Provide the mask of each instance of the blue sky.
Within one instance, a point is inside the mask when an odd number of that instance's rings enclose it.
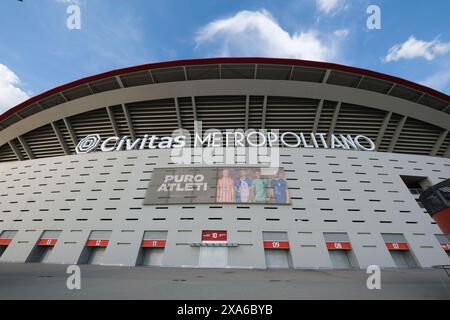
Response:
[[[29,97],[76,79],[117,68],[158,61],[210,56],[264,56],[298,58],[336,62],[383,72],[427,85],[450,94],[450,0],[421,1],[393,0],[380,1],[356,0],[181,0],[38,0],[0,0],[0,113]],[[81,12],[81,30],[70,30],[66,27],[67,7],[72,4],[79,5]],[[366,9],[372,3],[381,8],[381,30],[369,30],[366,25],[367,16]]]

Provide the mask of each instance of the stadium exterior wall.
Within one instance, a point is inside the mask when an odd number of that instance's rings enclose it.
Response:
[[[333,268],[322,232],[347,232],[359,267],[364,268],[373,263],[387,268],[396,267],[383,241],[381,233],[399,233],[404,235],[420,267],[448,263],[448,257],[435,237],[440,231],[431,218],[419,207],[401,179],[399,175],[426,176],[433,183],[438,182],[442,175],[449,172],[450,159],[383,153],[317,149],[282,149],[282,165],[291,172],[289,184],[291,196],[296,198],[290,206],[256,205],[245,206],[226,204],[216,208],[206,205],[141,206],[152,168],[171,166],[170,152],[166,150],[125,151],[112,153],[95,153],[0,164],[2,175],[1,193],[10,201],[2,200],[2,210],[21,208],[26,211],[16,215],[2,215],[1,230],[20,230],[1,258],[1,262],[25,262],[44,230],[63,230],[47,263],[76,264],[92,230],[112,230],[110,240],[101,264],[135,266],[144,231],[163,230],[168,231],[162,266],[199,266],[199,249],[188,244],[201,242],[201,230],[227,230],[229,241],[240,245],[228,248],[228,267],[265,268],[262,232],[267,231],[286,231],[288,235],[294,268]],[[19,196],[15,195],[18,190],[24,192]],[[334,211],[322,211],[329,207]],[[337,163],[337,167],[328,164]]]
[[[450,178],[450,123],[449,104],[438,110],[418,103],[425,92],[415,101],[356,88],[326,83],[326,79],[317,82],[257,79],[255,66],[255,79],[213,79],[177,81],[118,88],[93,94],[68,101],[62,93],[63,102],[22,118],[11,125],[0,127],[0,147],[9,146],[22,161],[11,161],[0,153],[0,262],[31,262],[37,260],[61,264],[91,263],[130,266],[142,264],[143,242],[147,233],[162,235],[155,247],[158,252],[152,265],[184,267],[266,268],[279,262],[281,256],[272,252],[276,248],[264,247],[268,232],[288,242],[287,259],[287,265],[293,268],[339,268],[342,260],[328,244],[330,234],[344,235],[349,246],[345,252],[350,267],[361,268],[374,264],[384,268],[399,268],[398,241],[403,243],[414,265],[424,268],[449,263],[450,242],[420,205],[405,183],[404,176],[431,185]],[[143,204],[155,168],[178,168],[171,157],[171,150],[155,149],[74,154],[75,144],[86,135],[104,131],[135,136],[134,125],[142,131],[149,122],[162,132],[168,132],[188,120],[188,127],[193,127],[192,118],[196,117],[195,98],[200,97],[224,97],[242,96],[246,102],[238,108],[230,107],[230,119],[224,119],[225,125],[239,123],[251,128],[252,117],[260,111],[249,111],[249,99],[263,96],[266,109],[268,97],[308,99],[316,104],[305,107],[312,124],[300,121],[298,125],[315,132],[319,126],[328,133],[340,134],[336,127],[362,135],[366,129],[377,144],[377,151],[362,151],[316,148],[280,148],[279,164],[285,169],[291,200],[291,204]],[[136,102],[151,102],[163,99],[173,99],[173,116],[155,113],[151,104],[145,105],[146,114],[126,115],[128,104]],[[112,122],[93,121],[84,127],[69,128],[73,116],[89,123],[89,112],[108,109],[119,105],[120,119],[108,114],[105,118]],[[211,243],[202,240],[202,233],[209,230],[227,232],[227,243]],[[300,115],[284,113],[282,122],[285,130],[295,127]],[[374,123],[367,114],[352,114],[363,107],[378,113]],[[179,100],[192,98],[192,105],[185,105],[186,115],[179,111]],[[220,117],[211,109],[202,117],[220,123]],[[324,101],[336,102],[325,114],[321,114]],[[97,248],[102,248],[95,260],[84,258]],[[340,115],[340,103],[349,105],[349,114]],[[52,136],[39,133],[39,129],[49,125]],[[403,128],[409,119],[422,122],[412,122],[400,140]],[[256,165],[241,160],[237,165],[241,167]],[[276,118],[278,107],[274,103],[271,116]],[[204,163],[193,161],[191,167],[204,167]],[[351,129],[344,128],[349,118],[353,120]],[[60,156],[46,156],[58,148]],[[208,245],[217,245],[218,256]],[[63,130],[57,124],[62,122],[67,128]],[[378,151],[380,141],[385,152]],[[281,106],[288,111],[296,108]],[[93,232],[103,235],[93,238]],[[423,141],[429,144],[425,147],[420,145]],[[264,124],[262,119],[253,122]],[[264,63],[264,58],[254,63]]]

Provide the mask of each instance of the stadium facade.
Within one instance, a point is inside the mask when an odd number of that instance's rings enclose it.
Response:
[[[0,115],[0,262],[34,262],[68,264],[141,265],[190,267],[283,268],[362,268],[375,264],[383,268],[428,267],[449,263],[450,242],[420,203],[419,196],[425,188],[450,178],[450,96],[406,80],[367,70],[329,63],[284,59],[256,58],[211,58],[155,63],[117,70],[74,81],[32,98]]]

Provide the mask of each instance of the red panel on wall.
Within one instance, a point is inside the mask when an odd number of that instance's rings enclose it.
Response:
[[[349,242],[326,242],[327,249],[330,250],[351,250],[351,243]]]
[[[440,211],[433,214],[432,217],[436,222],[439,227],[445,235],[449,235],[450,233],[450,208],[446,208],[446,209]]]
[[[202,241],[227,241],[227,231],[221,230],[203,230],[202,233]]]
[[[166,240],[143,240],[141,246],[143,247],[152,248],[150,247],[160,248],[164,248],[166,244]]]
[[[104,247],[108,246],[109,242],[109,240],[88,240],[86,244],[86,246],[91,247]]]
[[[12,240],[13,239],[0,239],[0,245],[2,246],[6,246],[10,244]]]
[[[57,239],[40,239],[38,243],[38,246],[55,246],[57,242]]]
[[[386,247],[390,250],[409,250],[409,247],[407,243],[386,243]]]
[[[264,241],[264,248],[269,249],[289,249],[289,242],[287,241]]]

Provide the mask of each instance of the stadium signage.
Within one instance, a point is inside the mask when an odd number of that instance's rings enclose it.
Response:
[[[247,167],[229,166],[225,167],[180,167],[154,168],[147,192],[143,202],[144,205],[174,204],[219,204],[226,203],[283,204],[290,204],[291,200],[286,175],[284,168],[260,167]]]
[[[272,131],[268,132],[254,131],[245,133],[238,131],[227,132],[208,132],[203,135],[196,133],[192,139],[194,148],[217,147],[275,147],[282,146],[292,148],[313,148],[338,149],[368,151],[374,151],[376,147],[374,142],[368,137],[363,135],[339,134],[332,134],[328,137],[326,133],[306,133],[285,132],[280,134]],[[105,152],[137,150],[152,149],[159,149],[182,148],[190,145],[191,136],[185,135],[167,136],[145,135],[141,137],[134,139],[127,136],[120,137],[116,136],[112,136],[102,140],[99,134],[91,134],[80,140],[75,149],[76,153],[80,154],[92,152],[99,150]]]

